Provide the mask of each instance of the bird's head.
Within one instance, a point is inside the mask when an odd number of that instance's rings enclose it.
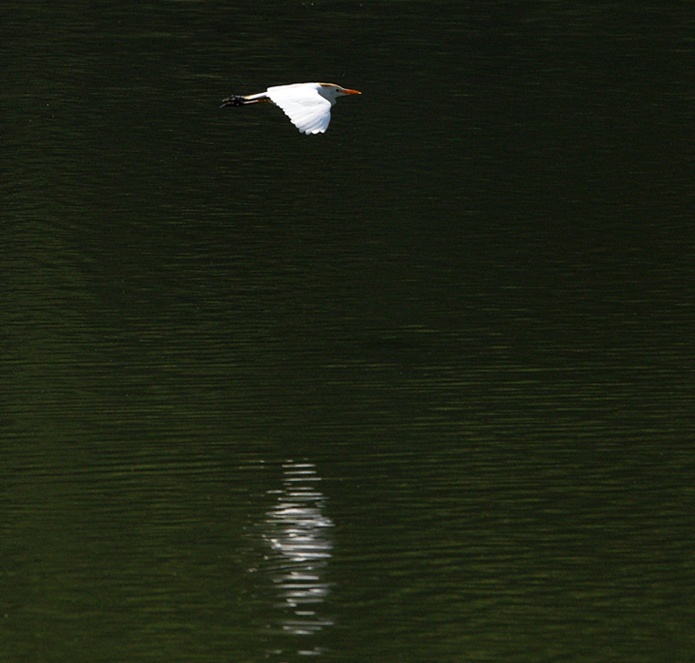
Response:
[[[327,83],[319,83],[318,92],[325,98],[333,103],[334,103],[335,99],[342,96],[357,94],[358,95],[362,93],[358,91],[344,88],[335,84]]]

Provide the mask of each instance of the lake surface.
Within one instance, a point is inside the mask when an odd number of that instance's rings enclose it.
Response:
[[[692,13],[688,3],[468,2],[223,3],[214,2],[8,2],[0,10],[2,45],[0,369],[0,658],[9,661],[164,661],[576,662],[695,662],[695,387],[693,53]],[[218,108],[224,96],[261,92],[269,85],[316,80],[334,82],[363,92],[338,101],[326,135],[301,136],[277,107]]]

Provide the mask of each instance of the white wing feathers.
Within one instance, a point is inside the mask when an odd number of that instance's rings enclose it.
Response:
[[[329,125],[332,102],[317,93],[318,84],[297,84],[281,86],[269,87],[266,94],[271,101],[281,108],[300,132],[308,134],[324,133]]]

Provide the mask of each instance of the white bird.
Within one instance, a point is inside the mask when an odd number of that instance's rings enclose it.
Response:
[[[301,133],[310,134],[324,133],[329,125],[331,108],[338,97],[354,94],[362,94],[358,91],[344,88],[334,84],[311,82],[269,87],[266,92],[247,96],[233,95],[224,100],[221,107],[232,106],[238,106],[263,102],[270,102],[280,107]]]

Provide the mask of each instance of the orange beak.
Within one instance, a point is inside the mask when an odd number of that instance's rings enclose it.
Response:
[[[358,95],[362,93],[356,90],[341,88],[341,93],[345,95],[352,94],[356,94]]]

